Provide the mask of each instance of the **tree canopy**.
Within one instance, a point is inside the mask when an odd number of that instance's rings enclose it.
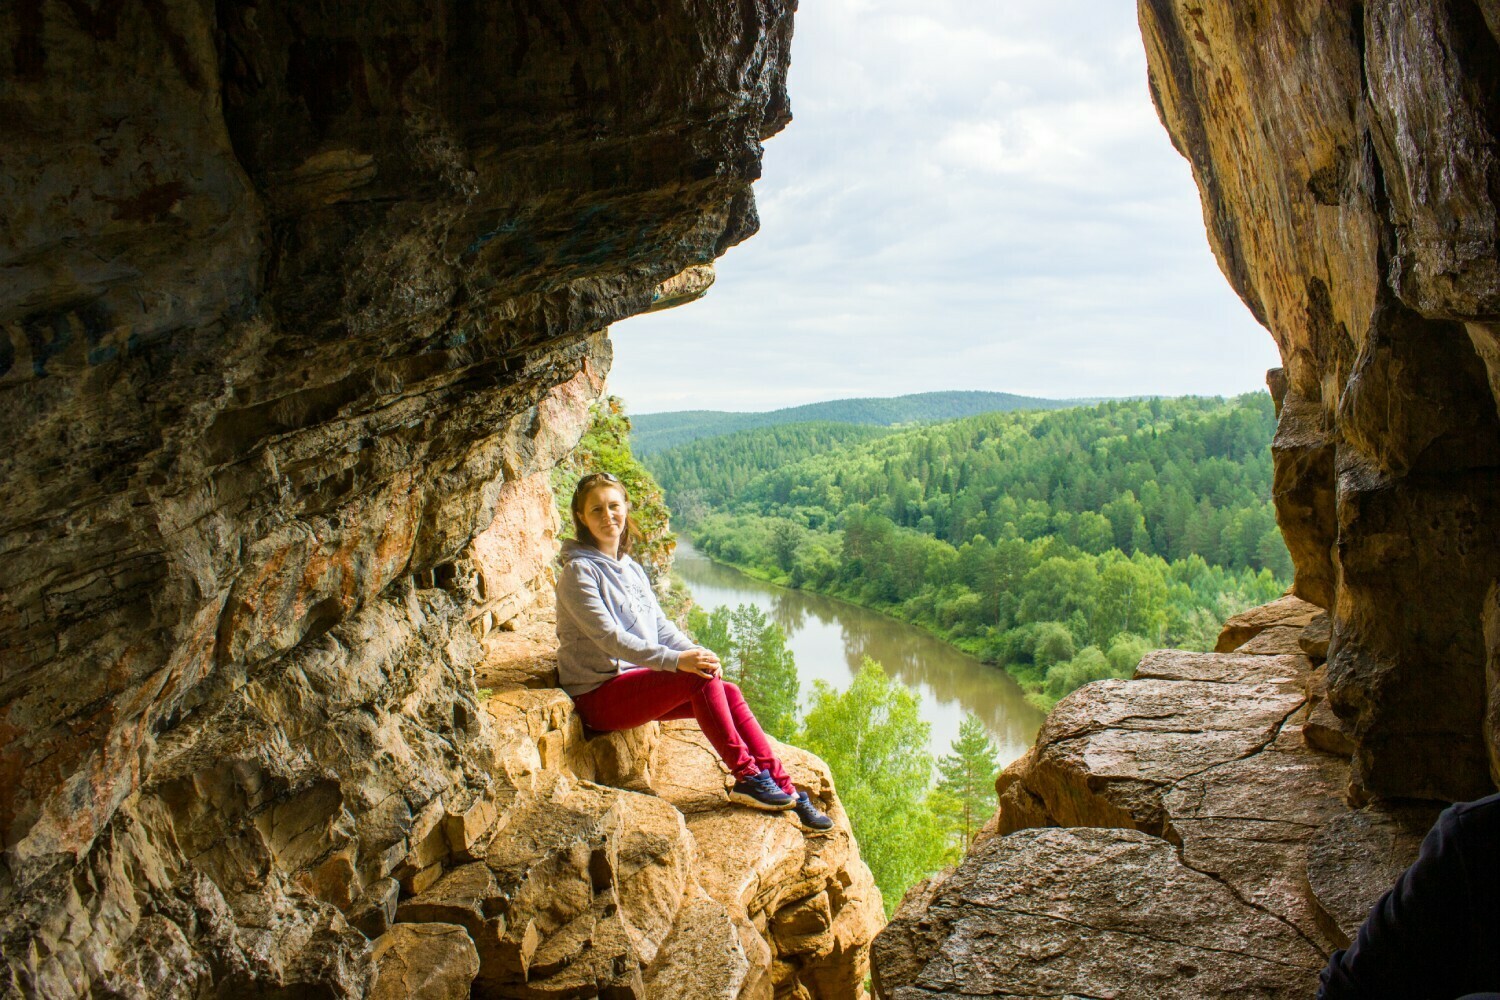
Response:
[[[696,441],[649,459],[682,525],[707,554],[770,580],[839,596],[917,623],[984,659],[1004,665],[1044,707],[1080,683],[1134,668],[1109,652],[1154,645],[1210,649],[1223,619],[1237,611],[1282,594],[1292,569],[1270,502],[1273,406],[1263,393],[1226,400],[1199,398],[1128,400],[1055,411],[995,413],[896,431],[832,424],[786,425]],[[1072,651],[1060,657],[1059,628],[1068,632]]]

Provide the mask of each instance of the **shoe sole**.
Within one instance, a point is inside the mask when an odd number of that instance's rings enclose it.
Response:
[[[795,805],[795,799],[784,805],[769,804],[744,793],[730,791],[729,800],[734,803],[765,811],[779,812],[792,809]]]

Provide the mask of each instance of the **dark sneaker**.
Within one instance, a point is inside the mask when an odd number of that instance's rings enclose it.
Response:
[[[767,770],[762,770],[755,776],[737,781],[729,795],[730,801],[762,810],[779,811],[793,808],[798,800],[782,790]]]
[[[802,790],[798,790],[795,804],[792,808],[793,813],[801,824],[810,830],[824,832],[833,829],[834,823],[830,817],[813,804],[807,792]]]

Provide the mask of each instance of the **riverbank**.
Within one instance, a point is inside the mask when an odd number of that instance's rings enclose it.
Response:
[[[764,585],[838,601],[918,631],[964,656],[972,659],[1005,676],[1019,688],[1026,703],[1042,718],[1068,691],[1050,696],[1045,689],[1045,672],[1030,665],[1003,662],[988,651],[993,647],[984,637],[958,634],[936,622],[903,615],[901,604],[873,605],[861,601],[859,594],[794,585],[787,574],[750,563],[737,561],[718,555],[711,556],[679,537],[677,559],[685,548],[695,555],[729,568]]]
[[[754,604],[788,634],[788,645],[796,659],[806,701],[816,680],[838,689],[847,687],[866,656],[882,663],[889,673],[921,697],[923,719],[931,725],[929,748],[935,757],[949,753],[964,714],[975,715],[997,743],[1002,765],[1020,756],[1030,746],[1044,714],[1029,702],[1012,677],[905,621],[836,597],[782,586],[710,557],[683,540],[675,553],[675,571],[702,606]]]
[[[825,529],[810,544],[821,553],[824,571],[804,573],[800,556],[773,559],[774,540],[786,519],[753,514],[711,514],[693,526],[694,543],[702,552],[764,582],[844,601],[917,628],[959,651],[1006,673],[1024,690],[1027,700],[1043,714],[1071,692],[1091,681],[1128,678],[1143,654],[1155,648],[1211,651],[1224,621],[1239,612],[1282,596],[1286,587],[1267,572],[1232,574],[1197,557],[1172,563],[1140,552],[1127,556],[1117,549],[1090,555],[1048,536],[1026,541],[1012,538],[993,544],[982,538],[957,548],[856,509],[841,530]],[[893,584],[894,566],[897,578],[924,583]],[[777,563],[795,566],[789,573],[777,569]]]

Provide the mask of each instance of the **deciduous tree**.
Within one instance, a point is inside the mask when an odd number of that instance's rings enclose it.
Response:
[[[862,853],[882,893],[889,916],[908,887],[943,866],[946,850],[941,824],[927,802],[934,763],[926,748],[930,726],[920,718],[917,696],[887,675],[879,664],[867,658],[849,688],[841,692],[816,681],[813,703],[805,718],[801,744],[829,763]]]

